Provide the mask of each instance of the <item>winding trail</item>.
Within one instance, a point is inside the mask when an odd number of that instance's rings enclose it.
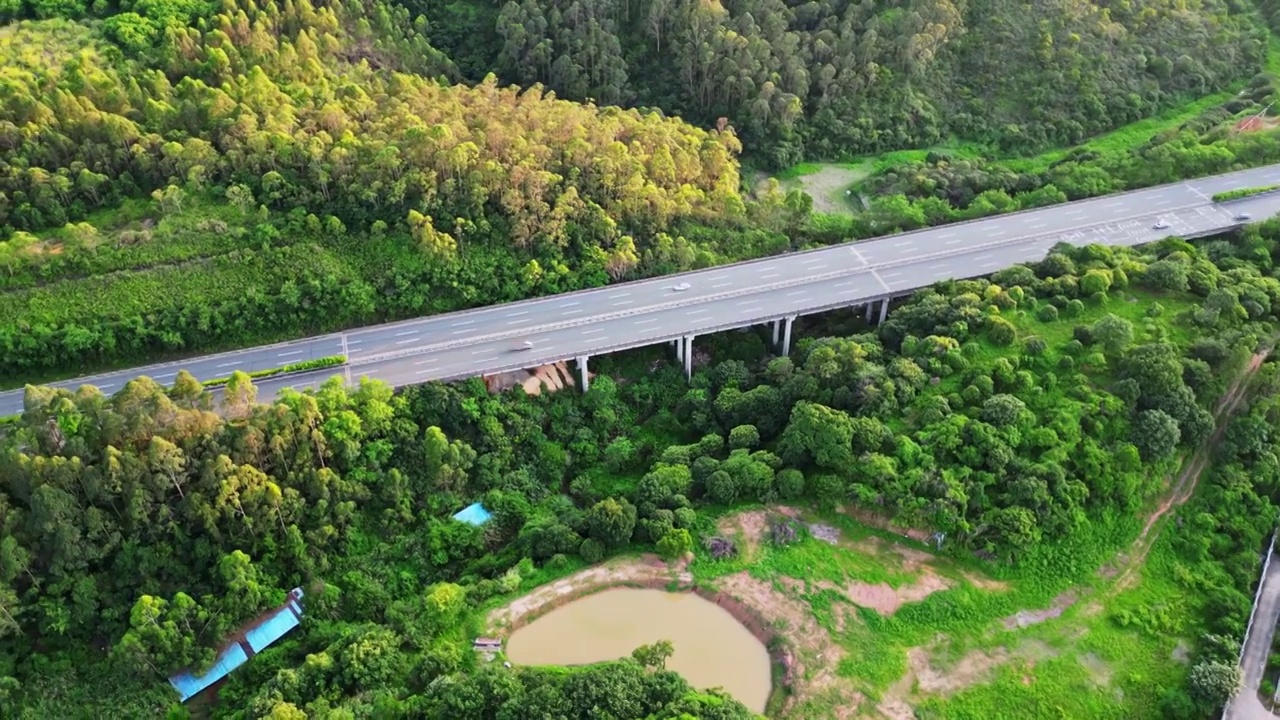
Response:
[[[1117,557],[1118,563],[1123,569],[1106,595],[1110,597],[1131,586],[1136,582],[1135,572],[1142,566],[1158,534],[1152,535],[1151,531],[1159,521],[1172,510],[1182,505],[1192,496],[1200,478],[1212,458],[1213,450],[1217,447],[1226,431],[1230,420],[1246,397],[1249,383],[1273,349],[1269,346],[1253,355],[1242,372],[1237,377],[1214,409],[1215,428],[1209,437],[1204,441],[1185,465],[1165,498],[1149,516],[1142,531],[1134,541],[1129,551]],[[1111,569],[1106,574],[1114,573],[1116,569]]]

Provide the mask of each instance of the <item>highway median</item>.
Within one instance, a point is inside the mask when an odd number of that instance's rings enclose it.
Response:
[[[254,371],[246,373],[251,379],[258,379],[306,372],[319,369],[343,366],[348,362],[348,357],[341,355],[320,358],[284,365],[276,368]],[[206,389],[214,389],[224,386],[230,382],[231,376],[226,376],[203,381],[202,386]]]
[[[1280,184],[1274,184],[1272,185],[1251,187],[1238,189],[1214,194],[1211,199],[1216,203],[1226,202],[1280,190]]]

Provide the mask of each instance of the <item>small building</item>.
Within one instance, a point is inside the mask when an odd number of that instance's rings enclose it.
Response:
[[[502,648],[502,643],[500,639],[492,638],[478,638],[473,641],[473,649],[479,652],[500,652]]]
[[[491,520],[491,513],[485,509],[481,503],[477,502],[460,511],[453,516],[454,519],[471,525],[480,526]]]
[[[303,612],[300,601],[304,594],[301,588],[293,588],[285,604],[265,614],[242,628],[235,638],[220,650],[213,667],[198,677],[186,670],[169,678],[170,683],[178,693],[181,701],[185,702],[224,678],[251,658],[298,626]]]

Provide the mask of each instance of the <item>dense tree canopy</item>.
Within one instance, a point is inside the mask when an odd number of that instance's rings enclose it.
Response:
[[[512,0],[497,4],[408,0],[405,4],[431,18],[428,31],[436,45],[447,49],[465,74],[477,80],[496,66],[504,79],[525,84],[542,83],[567,97],[652,106],[709,124],[726,117],[754,151],[778,166],[790,165],[807,155],[831,158],[910,147],[924,147],[955,136],[1019,151],[1068,144],[1147,115],[1185,94],[1203,94],[1260,69],[1267,41],[1243,8],[1224,2],[1199,3],[1193,11],[1175,11],[1160,3],[1142,1],[1110,6],[1056,2],[1032,4],[996,0],[956,3],[945,0],[916,0],[886,4],[831,0],[800,4],[766,0],[703,2],[696,0]]]
[[[1174,449],[1202,441],[1213,426],[1207,408],[1275,319],[1280,282],[1266,274],[1280,229],[1268,222],[1206,252],[1174,239],[1145,249],[1062,247],[1041,264],[923,290],[872,333],[802,341],[794,355],[760,363],[726,359],[685,384],[674,366],[619,384],[602,374],[584,396],[491,395],[480,382],[409,387],[397,394],[377,382],[346,390],[338,377],[313,394],[286,391],[269,404],[256,404],[248,377],[236,376],[216,403],[185,373],[170,390],[140,378],[108,398],[95,390],[28,389],[25,413],[0,442],[0,626],[12,650],[0,656],[0,674],[18,680],[12,695],[31,717],[63,716],[66,702],[123,702],[48,692],[51,687],[126,673],[117,688],[134,707],[162,708],[169,700],[163,674],[210,660],[212,649],[240,622],[281,601],[288,587],[309,587],[305,632],[246,673],[228,708],[384,707],[395,716],[441,707],[492,715],[468,696],[516,697],[548,682],[567,694],[575,679],[537,673],[472,675],[465,620],[471,609],[576,556],[589,561],[638,542],[673,558],[705,544],[698,507],[803,497],[820,505],[848,504],[946,534],[948,548],[1014,561],[1041,543],[1063,540],[1106,512],[1136,510],[1160,485]],[[1259,468],[1271,461],[1267,404],[1227,434],[1229,450]],[[450,514],[478,497],[495,515],[483,529],[453,521]],[[1169,290],[1146,271],[1162,262],[1181,266],[1190,282],[1186,291]],[[677,687],[643,712],[699,702]],[[1223,591],[1224,622],[1237,622],[1245,593]],[[1110,289],[1083,297],[1080,276],[1109,276]],[[640,682],[624,664],[609,682]],[[1118,356],[1105,349],[1122,336],[1132,344]],[[514,695],[475,690],[495,681]],[[1060,309],[1059,319],[1040,321],[1047,304]],[[1240,556],[1255,552],[1242,538]]]

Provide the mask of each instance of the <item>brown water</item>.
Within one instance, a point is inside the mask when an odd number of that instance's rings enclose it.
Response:
[[[723,688],[754,712],[763,712],[771,687],[770,661],[765,646],[723,608],[693,593],[673,593],[648,589],[614,588],[591,595],[554,610],[514,633],[507,642],[506,654],[512,663],[527,665],[579,665],[627,657],[636,647],[666,639],[674,644],[674,652],[666,667],[680,674],[696,689]]]

